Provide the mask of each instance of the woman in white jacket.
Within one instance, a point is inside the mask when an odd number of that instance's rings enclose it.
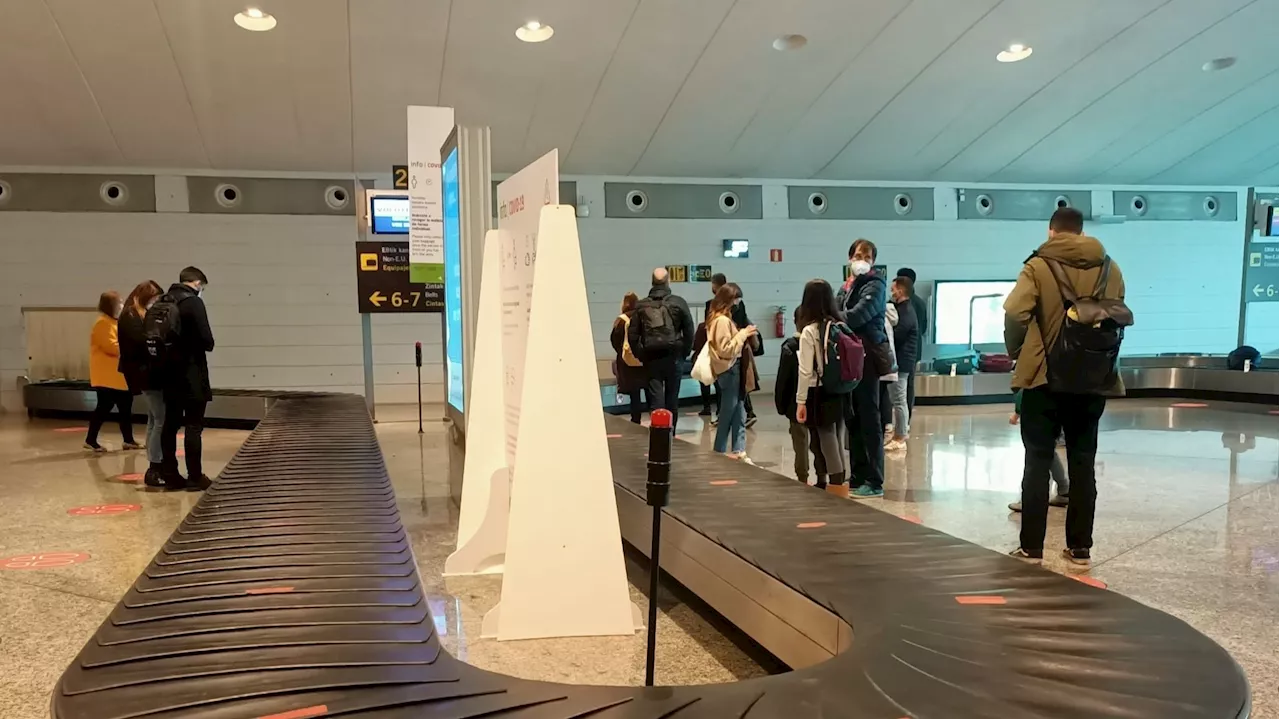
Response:
[[[827,491],[845,497],[850,493],[846,481],[849,475],[845,416],[848,412],[849,394],[829,394],[822,390],[821,376],[827,355],[825,345],[830,324],[841,322],[833,290],[825,280],[815,279],[806,284],[798,312],[797,324],[800,328],[800,345],[798,355],[797,407],[796,420],[809,428],[811,450],[814,456],[814,468],[817,475],[828,475]]]

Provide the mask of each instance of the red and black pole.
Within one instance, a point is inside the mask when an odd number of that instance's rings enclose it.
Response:
[[[658,595],[660,568],[660,536],[662,509],[668,504],[670,481],[670,465],[673,430],[673,415],[668,409],[658,409],[651,412],[647,479],[646,486],[646,501],[653,509],[651,532],[652,540],[650,556],[649,592],[646,653],[645,686],[654,686],[656,639],[656,626],[658,611]]]
[[[419,434],[424,434],[422,414],[422,380],[421,376],[422,364],[422,342],[415,342],[415,362],[417,370],[417,389]]]

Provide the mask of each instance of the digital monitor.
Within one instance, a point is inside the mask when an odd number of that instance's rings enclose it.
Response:
[[[749,258],[748,249],[749,241],[744,239],[723,239],[723,257],[728,258]]]
[[[442,185],[445,294],[444,332],[446,369],[446,395],[448,403],[460,413],[464,412],[465,385],[464,380],[464,355],[461,259],[459,179],[458,174],[458,150],[455,144],[447,146],[441,168]]]
[[[407,235],[409,231],[410,219],[410,203],[408,197],[398,196],[374,195],[370,200],[371,233],[380,235],[397,234]]]
[[[1267,221],[1265,231],[1265,236],[1274,237],[1280,236],[1280,212],[1277,211],[1277,207],[1273,205],[1268,207],[1267,216]]]
[[[1015,281],[939,281],[934,282],[934,297],[933,324],[935,328],[935,343],[941,345],[960,345],[1000,343],[1004,342],[1004,301],[1015,286]]]

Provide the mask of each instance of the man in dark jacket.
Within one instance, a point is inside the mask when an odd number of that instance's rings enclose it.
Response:
[[[661,267],[653,270],[651,291],[647,297],[639,302],[629,328],[628,341],[637,357],[641,360],[648,375],[648,396],[651,409],[664,408],[672,411],[674,427],[678,419],[678,405],[681,374],[680,364],[689,354],[695,335],[694,323],[686,301],[678,295],[672,294],[666,269]]]
[[[160,302],[170,299],[177,304],[180,324],[174,359],[155,378],[163,389],[165,402],[165,419],[162,431],[162,474],[167,487],[207,488],[211,480],[202,471],[202,435],[206,405],[213,399],[206,354],[214,349],[214,340],[201,294],[207,285],[207,276],[196,267],[187,267],[181,271],[178,283],[171,286]],[[184,480],[179,473],[176,454],[177,434],[180,427],[184,430],[184,448],[188,477]]]
[[[894,436],[886,450],[905,450],[909,429],[908,389],[913,381],[913,370],[919,358],[920,337],[918,327],[918,320],[913,301],[913,284],[907,276],[898,276],[891,282],[891,298],[898,316],[898,323],[893,327],[894,343],[899,377],[889,388]]]
[[[914,310],[918,325],[918,350],[915,356],[918,362],[925,345],[928,326],[928,307],[926,301],[914,291],[917,280],[916,272],[911,268],[900,268],[896,276],[908,278],[912,284],[911,304]],[[908,416],[914,411],[915,397],[914,377],[907,383],[907,396]],[[914,365],[909,370],[914,376]],[[903,369],[900,364],[899,371]]]
[[[889,347],[885,321],[887,300],[885,281],[872,271],[878,252],[873,242],[859,238],[850,246],[849,255],[851,275],[839,293],[838,303],[845,323],[862,341],[866,355],[862,380],[853,393],[853,417],[848,420],[849,448],[852,473],[852,495],[863,498],[883,497],[884,467],[884,441],[879,409],[880,389],[878,378],[890,371],[894,361]]]

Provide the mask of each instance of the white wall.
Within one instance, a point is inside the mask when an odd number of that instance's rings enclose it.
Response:
[[[224,388],[313,389],[363,393],[362,337],[356,303],[354,257],[355,219],[312,216],[0,212],[0,402],[8,412],[22,409],[15,379],[26,372],[26,352],[20,307],[58,305],[95,306],[100,292],[111,288],[125,294],[143,279],[154,279],[167,288],[182,267],[190,264],[204,269],[211,282],[205,298],[217,345],[210,358],[213,385]],[[440,315],[373,315],[375,394],[379,403],[416,401],[413,342],[424,344],[424,400],[442,400]]]
[[[598,358],[612,356],[608,333],[624,291],[647,292],[652,268],[669,264],[709,264],[742,287],[751,318],[771,337],[775,307],[785,305],[788,324],[805,282],[817,276],[838,283],[851,241],[861,236],[875,241],[879,249],[879,260],[891,273],[906,265],[917,270],[922,292],[930,300],[933,280],[1015,279],[1026,257],[1045,239],[1047,223],[959,220],[922,222],[789,220],[768,219],[770,188],[765,188],[766,220],[673,220],[604,218],[602,202],[580,224]],[[1147,222],[1108,225],[1089,223],[1085,231],[1098,237],[1125,273],[1128,300],[1137,322],[1126,336],[1124,350],[1128,355],[1167,352],[1227,352],[1236,347],[1241,275],[1243,222]],[[722,238],[750,239],[751,257],[731,261],[722,257]],[[708,282],[673,285],[700,312],[710,292]],[[775,373],[777,338],[759,364],[764,378]],[[782,263],[769,262],[769,249],[783,249]],[[589,198],[591,181],[575,177]]]

